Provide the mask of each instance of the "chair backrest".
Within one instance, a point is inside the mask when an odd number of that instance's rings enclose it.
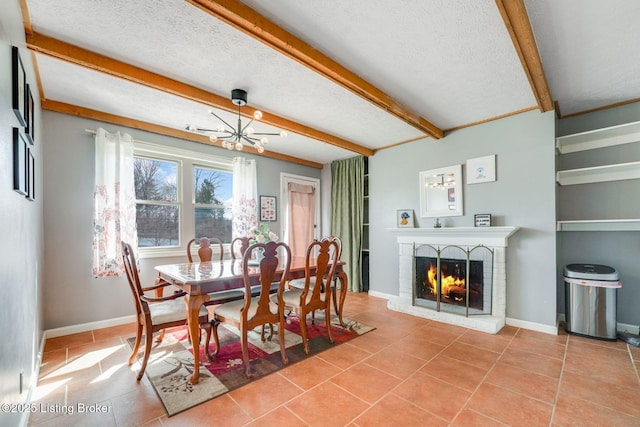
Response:
[[[135,256],[132,248],[130,244],[121,241],[122,251],[122,257],[126,274],[134,300],[137,314],[140,315],[142,312],[149,313],[148,303],[140,297],[144,294],[139,277]]]
[[[222,261],[224,256],[224,251],[222,242],[219,238],[213,237],[210,238],[204,237],[200,238],[195,238],[190,240],[187,245],[187,252],[188,262],[193,263],[192,252],[192,245],[198,247],[197,253],[201,262],[211,261],[213,257],[213,250],[211,245],[214,245],[218,247],[219,256],[219,260]]]
[[[342,247],[342,242],[340,237],[336,236],[330,236],[326,238],[328,239],[336,242],[338,246],[338,259],[342,258],[341,257]]]
[[[247,314],[251,301],[252,286],[256,285],[254,270],[250,272],[249,262],[252,258],[254,252],[263,251],[263,256],[259,262],[259,275],[258,280],[260,287],[256,312],[252,319],[258,320],[262,316],[272,316],[273,314],[270,309],[270,297],[271,285],[275,282],[279,283],[277,296],[280,308],[284,306],[282,299],[285,284],[288,278],[291,262],[291,251],[288,245],[283,242],[256,243],[250,246],[245,252],[242,259],[243,273],[245,288],[245,303],[243,311]],[[279,280],[276,276],[276,272],[280,267],[282,270]]]
[[[324,286],[323,281],[324,277],[331,278],[334,276],[337,264],[339,259],[341,246],[338,239],[333,237],[326,237],[319,241],[315,241],[309,245],[307,249],[305,263],[305,286],[301,295],[301,301],[308,301],[310,302],[306,305],[317,307],[325,304],[329,304],[329,300],[328,296],[322,296],[323,293],[330,294],[331,290],[331,286]],[[314,255],[315,253],[315,274],[311,274],[311,270],[310,266],[314,263]],[[307,294],[312,291],[311,299],[308,300]]]
[[[232,259],[242,259],[249,246],[249,241],[250,241],[249,237],[237,237],[232,240],[230,250]]]

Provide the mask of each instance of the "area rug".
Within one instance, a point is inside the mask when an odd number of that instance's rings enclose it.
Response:
[[[168,330],[161,344],[154,343],[145,373],[155,389],[169,416],[173,415],[231,391],[283,368],[276,331],[272,339],[262,343],[259,329],[249,332],[249,355],[254,376],[250,378],[246,377],[242,361],[239,330],[227,325],[220,325],[218,329],[221,347],[219,354],[208,363],[201,346],[200,353],[200,377],[199,384],[193,385],[189,382],[194,366],[193,351],[187,339],[188,333],[186,326]],[[325,320],[316,319],[315,324],[307,321],[310,350],[310,356],[304,354],[298,318],[290,317],[285,329],[285,346],[290,365],[327,349],[373,330],[374,328],[349,319],[343,319],[346,327],[341,327],[337,318],[332,316],[331,325],[334,342],[333,346],[328,340]],[[130,337],[127,341],[132,348],[136,337]]]

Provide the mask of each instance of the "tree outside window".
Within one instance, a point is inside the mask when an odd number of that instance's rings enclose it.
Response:
[[[194,213],[195,237],[218,237],[224,243],[230,243],[232,231],[231,210],[232,186],[232,173],[230,172],[201,167],[194,167]]]

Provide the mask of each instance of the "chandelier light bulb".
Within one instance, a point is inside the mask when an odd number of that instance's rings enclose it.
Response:
[[[187,125],[187,129],[190,131],[194,132],[198,130],[197,129],[196,126],[192,125]]]
[[[211,134],[209,138],[209,139],[211,142],[215,142],[219,139],[218,138],[215,134]]]
[[[222,132],[224,131],[224,127],[222,125],[218,125],[216,128],[217,133],[218,132]]]
[[[280,131],[280,137],[285,138],[289,135],[288,134],[285,130],[281,130],[283,131]]]
[[[258,153],[262,153],[264,152],[264,148],[261,146],[257,146],[256,148],[258,152]]]
[[[240,142],[236,142],[235,145],[235,149],[238,151],[242,151],[243,149],[243,144]]]
[[[265,145],[269,142],[267,137],[263,137],[260,139],[260,143],[263,145]]]
[[[255,110],[253,114],[254,119],[257,120],[261,120],[261,119],[263,115],[261,111],[257,110]]]
[[[245,132],[246,135],[249,136],[253,135],[254,131],[255,132],[253,128],[252,127],[248,127]]]

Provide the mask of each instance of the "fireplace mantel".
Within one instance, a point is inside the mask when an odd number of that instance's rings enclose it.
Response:
[[[489,333],[496,334],[506,324],[506,250],[509,237],[518,231],[520,227],[506,226],[499,227],[466,227],[432,228],[395,228],[387,230],[396,235],[399,246],[399,294],[397,298],[389,300],[388,307],[394,310],[438,321],[466,327]],[[492,248],[494,252],[492,306],[491,315],[480,315],[467,317],[417,306],[413,305],[413,271],[414,253],[416,245],[437,245],[443,246],[452,245],[470,248],[480,245]]]
[[[454,227],[432,228],[392,228],[387,230],[397,235],[398,243],[448,244],[465,245],[482,245],[496,247],[507,247],[509,237],[519,230],[519,227],[507,226],[501,226],[497,227]]]

